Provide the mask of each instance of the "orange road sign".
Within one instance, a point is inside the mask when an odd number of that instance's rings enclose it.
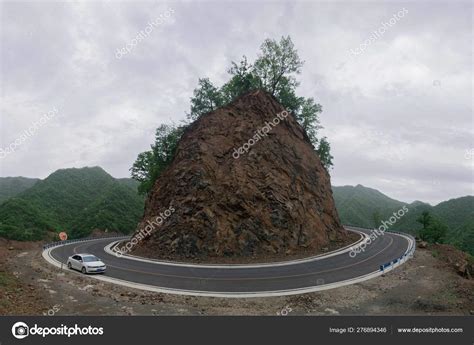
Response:
[[[59,235],[60,240],[63,241],[67,240],[68,236],[66,232],[60,232]]]

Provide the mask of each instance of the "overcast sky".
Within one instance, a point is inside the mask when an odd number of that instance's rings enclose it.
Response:
[[[156,127],[163,123],[180,122],[189,108],[189,100],[199,77],[208,77],[219,86],[227,80],[226,71],[232,60],[238,61],[243,54],[254,60],[263,39],[290,35],[304,63],[298,95],[315,98],[323,107],[321,122],[332,148],[334,168],[331,172],[333,185],[359,184],[378,189],[393,198],[408,202],[420,200],[434,204],[455,197],[473,194],[474,136],[472,109],[473,19],[471,2],[310,2],[143,2],[82,2],[2,2],[0,27],[1,45],[0,148],[15,147],[14,151],[0,157],[0,176],[23,176],[44,178],[57,169],[99,165],[115,177],[128,177],[130,168],[138,153],[148,149],[153,140]],[[149,26],[149,21],[156,21],[150,33],[125,54],[116,53]],[[23,133],[49,111],[53,116],[26,138]]]

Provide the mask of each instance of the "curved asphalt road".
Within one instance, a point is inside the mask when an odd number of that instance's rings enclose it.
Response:
[[[118,239],[100,239],[77,243],[72,243],[50,249],[49,256],[58,261],[65,263],[68,256],[78,253],[90,253],[100,257],[107,266],[106,277],[114,278],[119,280],[167,289],[171,291],[185,291],[189,294],[195,294],[224,295],[250,295],[254,294],[265,295],[279,295],[296,293],[312,287],[327,285],[337,287],[336,283],[358,278],[379,271],[381,265],[400,257],[409,249],[410,243],[406,237],[392,233],[386,232],[366,247],[365,251],[359,253],[354,257],[350,257],[349,251],[332,256],[319,258],[309,261],[277,266],[266,265],[259,267],[235,267],[231,268],[213,267],[191,267],[170,265],[154,262],[146,262],[117,257],[104,251],[104,247]],[[371,230],[356,229],[368,234]]]

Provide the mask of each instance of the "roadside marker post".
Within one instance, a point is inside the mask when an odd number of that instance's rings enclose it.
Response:
[[[62,244],[63,250],[62,248],[63,255],[64,257],[65,251],[65,241],[67,240],[68,236],[66,232],[60,232],[59,235],[59,239],[64,243]],[[61,260],[61,271],[63,268],[63,260]]]

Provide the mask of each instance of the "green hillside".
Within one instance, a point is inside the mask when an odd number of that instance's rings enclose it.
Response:
[[[405,203],[392,199],[377,190],[365,187],[361,185],[351,186],[332,187],[333,194],[338,212],[341,220],[344,224],[369,228],[376,226],[380,221],[388,218],[396,210],[400,209]],[[378,219],[376,222],[374,218]]]
[[[138,191],[138,188],[140,184],[139,182],[131,178],[119,178],[117,179],[116,179],[119,183],[123,185],[131,188],[134,190]]]
[[[13,198],[8,200],[0,206],[0,237],[18,240],[39,240],[45,237],[48,230],[55,228],[55,225],[37,208],[23,199]]]
[[[0,205],[0,236],[24,240],[31,240],[43,238],[47,231],[67,231],[72,238],[87,236],[93,229],[112,230],[128,233],[134,230],[142,214],[144,201],[133,188],[122,182],[118,181],[97,166],[92,168],[58,170],[44,180],[38,181],[35,185]]]
[[[113,230],[117,230],[124,233],[129,233],[135,229],[143,213],[144,205],[144,201],[142,197],[138,195],[137,190],[130,187],[118,185],[115,183],[106,189],[103,194],[76,216],[74,223],[77,225],[73,228],[75,237],[83,237],[88,235],[91,229]]]
[[[394,224],[389,229],[407,232],[416,235],[423,226],[416,221],[423,211],[429,211],[432,216],[448,226],[446,242],[454,245],[474,255],[474,196],[467,196],[449,200],[434,206],[418,201],[408,204],[392,199],[376,190],[359,185],[355,186],[332,187],[333,193],[339,215],[343,224],[364,227],[377,227],[381,221],[388,220],[392,213],[400,209],[403,205],[407,205],[409,211]]]
[[[433,210],[434,215],[435,215],[442,219],[451,227],[458,229],[462,228],[470,223],[472,224],[474,220],[474,196],[464,196],[466,197],[457,198],[442,202],[434,207]]]
[[[33,186],[39,179],[32,178],[18,177],[0,177],[0,204],[8,199],[17,195],[21,193],[27,189]]]

